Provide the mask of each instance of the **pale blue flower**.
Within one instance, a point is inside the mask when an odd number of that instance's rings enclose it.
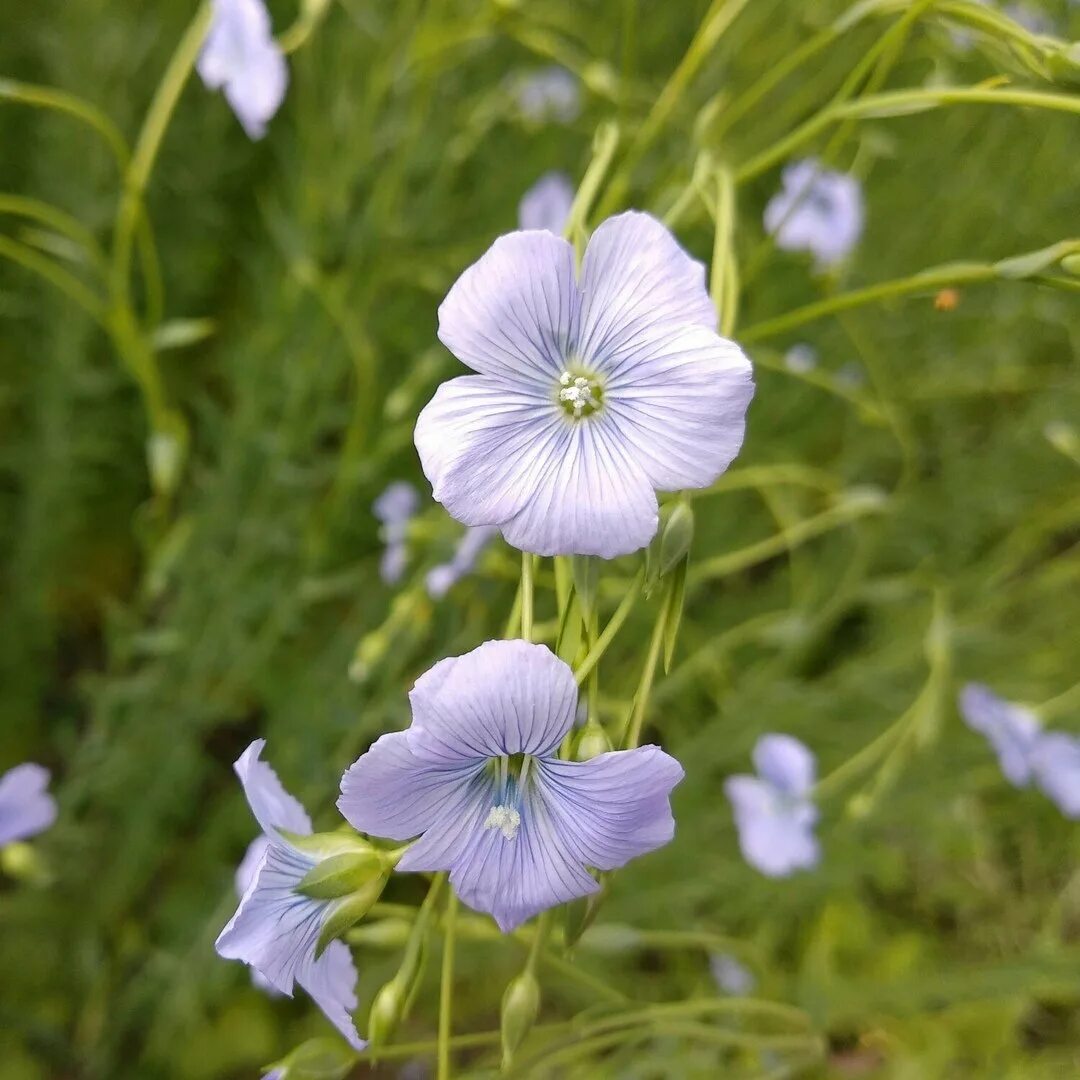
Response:
[[[657,492],[706,487],[725,471],[741,447],[753,386],[750,363],[737,345],[718,336],[716,313],[706,290],[703,266],[688,256],[661,222],[644,213],[628,212],[606,220],[592,235],[577,280],[573,247],[547,231],[520,231],[502,237],[458,279],[438,311],[440,340],[476,374],[445,382],[419,416],[414,439],[434,496],[456,519],[469,526],[498,525],[510,545],[542,555],[591,554],[609,558],[641,549],[652,539],[658,524]]]
[[[0,777],[0,846],[30,838],[49,828],[55,820],[57,813],[56,803],[47,791],[50,775],[48,770],[38,764],[24,763],[11,769]]]
[[[479,556],[499,532],[496,526],[479,526],[467,529],[457,546],[450,561],[432,568],[426,576],[426,585],[429,596],[433,599],[442,599],[452,586],[472,571]]]
[[[284,97],[288,81],[288,70],[282,51],[273,38],[270,17],[262,0],[212,0],[212,22],[197,63],[197,70],[205,85],[212,90],[222,90],[230,106],[251,139],[260,139],[265,133],[267,124],[277,111]]]
[[[864,219],[862,188],[855,177],[825,169],[818,161],[807,159],[787,166],[783,171],[781,189],[765,207],[764,222],[766,231],[774,235],[778,247],[787,251],[806,251],[812,255],[819,269],[827,269],[842,260],[854,247],[862,234]]]
[[[575,189],[566,173],[554,171],[543,174],[523,196],[518,209],[518,225],[521,230],[545,230],[561,236],[566,226],[575,195]]]
[[[241,960],[257,970],[274,990],[291,997],[296,983],[302,987],[354,1048],[361,1049],[367,1044],[358,1034],[351,1013],[357,1007],[356,972],[348,946],[333,940],[318,959],[314,953],[322,926],[338,901],[315,900],[298,893],[295,888],[319,860],[295,847],[285,834],[311,835],[311,821],[300,803],[285,791],[273,770],[259,758],[266,741],[256,739],[238,759],[235,768],[255,818],[263,830],[267,842],[237,910],[216,941],[217,952],[225,958]]]
[[[1037,738],[1029,757],[1029,764],[1037,785],[1055,804],[1064,815],[1071,819],[1080,818],[1080,738],[1060,732],[1046,732]]]
[[[987,738],[996,753],[1003,775],[1016,787],[1026,787],[1031,781],[1031,755],[1040,732],[1040,725],[1036,716],[1028,709],[1000,698],[984,685],[972,683],[962,689],[959,699],[960,712],[969,727]]]
[[[416,513],[419,505],[419,495],[412,485],[403,481],[395,481],[389,485],[375,501],[372,508],[373,514],[382,524],[381,535],[386,546],[380,563],[380,576],[386,584],[393,584],[400,580],[406,568],[408,553],[406,541],[409,523]]]
[[[818,361],[818,353],[814,347],[806,343],[796,343],[785,353],[784,360],[785,366],[791,371],[798,374],[804,374],[816,368]]]
[[[758,776],[742,775],[730,777],[724,785],[726,794],[733,807],[741,850],[747,862],[767,876],[780,877],[816,866],[820,859],[820,849],[813,832],[819,813],[810,798],[815,780],[814,757],[807,747],[793,737],[779,734],[766,734],[759,739],[752,754]]]
[[[523,115],[532,123],[541,123],[553,121],[568,125],[578,118],[581,111],[581,91],[579,82],[569,71],[557,66],[550,66],[526,76],[518,85],[518,103]]]
[[[605,753],[584,763],[558,759],[558,747],[573,725],[578,693],[572,670],[545,646],[518,641],[490,641],[461,657],[443,660],[418,679],[410,695],[413,718],[408,730],[384,735],[344,774],[338,807],[358,830],[399,840],[418,837],[398,863],[400,871],[450,871],[450,881],[465,905],[492,915],[503,932],[511,930],[540,911],[599,890],[588,869],[612,870],[671,841],[674,829],[668,794],[684,775],[679,763],[655,746]]]
[[[733,996],[747,996],[753,992],[757,984],[754,974],[737,959],[729,954],[720,953],[710,956],[710,969],[717,987],[724,993]]]

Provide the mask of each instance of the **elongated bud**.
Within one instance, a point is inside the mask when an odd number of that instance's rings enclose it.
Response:
[[[368,1041],[374,1047],[385,1045],[393,1035],[401,1019],[407,994],[399,976],[395,976],[377,992],[370,1011],[368,1025]]]
[[[664,527],[661,537],[659,560],[659,571],[662,578],[672,571],[689,553],[694,533],[694,515],[690,502],[683,500],[676,504]]]
[[[577,761],[586,761],[612,750],[612,743],[602,726],[594,720],[589,720],[581,731],[577,743],[575,756]]]
[[[532,1028],[539,1012],[540,1002],[540,986],[531,971],[525,970],[508,984],[503,997],[501,1011],[502,1069],[508,1068],[516,1052]]]
[[[372,850],[335,855],[322,860],[307,873],[297,886],[297,891],[315,899],[335,899],[362,890],[372,881],[384,873],[385,861],[379,852]]]
[[[1080,253],[1065,256],[1061,261],[1061,267],[1067,273],[1074,276],[1080,276]]]
[[[330,902],[328,915],[323,924],[316,946],[316,955],[320,957],[331,942],[342,935],[366,915],[372,906],[380,897],[388,879],[388,872],[383,870],[355,892]]]
[[[413,925],[409,920],[400,918],[386,918],[351,929],[346,936],[349,945],[363,945],[377,948],[394,949],[401,947],[409,940]]]

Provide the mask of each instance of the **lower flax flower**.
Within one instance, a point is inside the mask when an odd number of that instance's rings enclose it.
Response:
[[[659,524],[656,492],[706,487],[727,469],[741,447],[753,386],[750,363],[736,344],[717,335],[717,315],[706,290],[703,266],[691,258],[662,224],[647,214],[627,211],[600,224],[587,246],[578,280],[571,244],[547,231],[519,231],[502,237],[456,281],[439,310],[439,337],[475,373],[445,382],[418,418],[414,439],[434,496],[454,518],[469,526],[498,525],[510,545],[541,555],[578,554],[612,558],[647,546]]]
[[[684,774],[680,765],[656,746],[606,753],[582,763],[558,759],[558,747],[573,725],[578,695],[572,670],[545,646],[518,641],[490,641],[461,657],[443,660],[418,679],[410,695],[413,719],[407,730],[382,736],[344,775],[338,808],[358,830],[400,840],[419,837],[398,861],[398,870],[450,871],[450,882],[466,905],[489,914],[505,933],[546,908],[598,891],[599,886],[587,869],[612,870],[669,842],[675,830],[668,795]]]
[[[813,830],[819,814],[810,797],[815,780],[814,756],[801,742],[788,735],[768,734],[759,739],[753,751],[753,759],[758,776],[741,775],[728,778],[724,790],[733,807],[741,850],[747,862],[767,876],[780,877],[816,866],[821,855]]]
[[[295,984],[300,984],[353,1047],[360,1050],[367,1044],[358,1034],[351,1015],[357,1004],[355,989],[357,976],[349,948],[341,941],[332,941],[319,956],[316,949],[326,921],[334,911],[336,900],[316,900],[299,892],[297,888],[321,860],[296,844],[290,837],[304,838],[313,832],[309,816],[299,802],[286,792],[271,767],[259,759],[265,740],[256,740],[234,765],[254,816],[265,833],[266,846],[238,908],[217,939],[216,948],[221,957],[243,960],[257,971],[272,989],[291,997]]]

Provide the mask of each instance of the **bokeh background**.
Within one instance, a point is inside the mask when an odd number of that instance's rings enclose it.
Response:
[[[57,289],[0,258],[0,768],[35,759],[53,770],[61,818],[33,847],[39,866],[0,883],[0,1076],[5,1080],[121,1077],[244,1078],[327,1026],[307,999],[270,1001],[211,947],[234,902],[233,869],[255,830],[229,766],[249,740],[263,735],[283,781],[330,827],[339,772],[382,731],[405,725],[410,681],[434,662],[501,633],[516,587],[517,555],[498,542],[442,601],[426,597],[423,572],[448,557],[462,530],[429,500],[410,532],[410,573],[393,589],[378,578],[382,544],[370,504],[392,479],[423,484],[410,436],[416,413],[458,364],[436,341],[436,307],[458,273],[515,222],[519,197],[550,168],[581,178],[600,122],[617,120],[626,146],[686,50],[709,5],[635,0],[339,0],[290,59],[291,87],[265,141],[250,143],[222,98],[190,79],[166,132],[147,198],[166,298],[157,355],[170,403],[190,425],[190,448],[173,495],[153,494],[146,469],[147,413],[108,337]],[[696,500],[695,565],[728,553],[731,564],[692,583],[674,667],[656,688],[646,732],[686,763],[675,843],[617,875],[595,939],[574,960],[645,1002],[716,994],[707,958],[730,937],[766,996],[799,1005],[828,1037],[828,1060],[806,1076],[1061,1078],[1080,1075],[1080,831],[1041,796],[1007,786],[987,745],[958,720],[954,694],[964,680],[982,679],[1008,697],[1037,703],[1066,691],[1080,675],[1080,463],[1060,448],[1080,419],[1080,301],[1074,292],[998,279],[935,303],[935,291],[826,318],[748,346],[759,375],[745,447],[725,486]],[[866,234],[841,273],[822,278],[806,257],[774,252],[760,225],[779,167],[739,187],[736,247],[745,279],[740,329],[827,295],[955,260],[992,261],[1076,236],[1080,225],[1080,116],[1034,110],[960,107],[858,123],[838,154],[866,185]],[[720,39],[633,170],[624,203],[663,213],[680,195],[702,148],[738,165],[823,106],[896,15],[858,24],[731,126],[722,119],[730,101],[851,5],[753,0]],[[194,4],[43,0],[4,11],[0,76],[60,88],[98,107],[132,143]],[[777,883],[742,862],[722,788],[763,731],[790,731],[812,746],[827,774],[907,715],[904,731],[823,804],[821,869]],[[101,138],[73,117],[0,99],[0,189],[60,206],[107,242],[121,182]],[[929,3],[886,81],[890,87],[973,82],[999,74],[1037,85],[999,46],[953,32]],[[522,961],[519,947],[492,940],[461,945],[455,1025],[459,1032],[497,1027],[500,989]],[[579,1076],[704,1077],[719,1075],[715,1049],[658,1039],[580,1066]],[[628,706],[656,600],[640,606],[603,663],[602,709],[613,718]],[[581,114],[569,122],[528,120],[514,92],[521,79],[554,63],[580,81]],[[79,255],[38,224],[5,215],[0,231],[85,277]],[[358,948],[362,1009],[396,966],[395,950]],[[545,1019],[566,1018],[590,999],[554,974],[545,983]],[[707,260],[713,223],[698,201],[678,225],[681,242]],[[436,966],[401,1038],[428,1039],[435,1029]],[[1049,2],[1029,8],[1065,39],[1080,37],[1080,7]],[[683,948],[643,947],[619,928],[692,931]],[[782,357],[798,341],[817,349],[817,368],[793,372]],[[628,559],[611,570],[607,611],[637,564]],[[387,898],[413,903],[423,886],[403,877]],[[297,4],[274,1],[275,28],[292,24]],[[746,1058],[731,1075],[768,1075],[769,1062]],[[1080,732],[1080,701],[1056,726]],[[395,1063],[355,1075],[397,1075]]]

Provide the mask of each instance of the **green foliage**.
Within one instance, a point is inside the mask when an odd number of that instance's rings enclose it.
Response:
[[[179,0],[143,5],[47,0],[8,20],[0,53],[0,769],[31,758],[54,769],[61,819],[33,848],[33,871],[0,886],[0,1078],[246,1077],[328,1027],[307,1000],[269,1000],[211,946],[234,906],[233,871],[255,829],[229,765],[252,738],[264,736],[284,781],[330,829],[339,773],[379,734],[408,722],[406,689],[431,663],[502,634],[514,601],[519,556],[499,543],[443,601],[427,598],[424,571],[447,558],[461,531],[433,504],[412,524],[410,577],[395,592],[382,584],[372,500],[395,478],[422,483],[410,436],[417,412],[458,365],[436,342],[436,307],[457,274],[515,221],[518,198],[548,168],[585,177],[603,213],[628,204],[669,215],[686,247],[714,265],[713,296],[756,362],[758,388],[742,456],[712,491],[694,495],[691,564],[681,563],[678,634],[639,721],[685,765],[674,844],[612,876],[596,921],[567,957],[554,943],[540,960],[543,1010],[513,1061],[527,1076],[647,1077],[802,1076],[1059,1078],[1080,1072],[1080,832],[1038,794],[1008,788],[984,743],[959,723],[953,701],[961,681],[980,678],[1015,700],[1050,700],[1075,683],[1080,665],[1080,417],[1077,113],[937,93],[1005,75],[976,92],[1048,95],[1072,102],[1080,8],[1045,0],[1062,40],[1035,34],[979,3],[581,0],[273,3],[276,28],[289,33],[291,88],[265,142],[250,144],[222,99],[192,78],[182,88],[145,186],[148,228],[132,203],[130,323],[115,314],[119,285],[105,273],[126,161],[193,12]],[[721,785],[764,731],[789,731],[816,749],[824,773],[821,869],[783,883],[763,879],[741,861]],[[783,162],[771,150],[794,131],[810,132],[791,154],[826,154],[866,184],[867,233],[840,276],[815,277],[806,258],[774,252],[760,222]],[[457,1057],[484,1076],[498,1065],[500,992],[521,969],[522,950],[462,913],[454,996],[454,1032],[495,1032]],[[631,608],[596,668],[595,714],[617,737],[629,717],[666,581]],[[804,1009],[828,1046],[819,1068],[813,1032],[764,1026],[711,986],[708,953],[736,952],[759,976],[758,997]],[[570,125],[528,123],[515,106],[515,80],[556,61],[585,83],[583,115]],[[417,948],[391,1046],[433,1039],[439,980]],[[401,932],[365,935],[355,928],[361,1018],[401,964]],[[641,560],[629,559],[578,585],[603,627],[626,596]],[[393,874],[375,915],[401,921],[423,898],[423,880]],[[552,567],[537,566],[536,636],[553,644],[560,630]],[[788,369],[782,355],[799,340],[817,348],[816,369]],[[858,306],[836,298],[892,280],[909,283]],[[708,1010],[649,1014],[649,1002],[689,1002]],[[599,220],[578,198],[573,237]],[[1076,696],[1054,723],[1080,731]],[[594,628],[565,647],[580,658],[595,644]],[[586,1009],[572,1039],[549,1028]]]

